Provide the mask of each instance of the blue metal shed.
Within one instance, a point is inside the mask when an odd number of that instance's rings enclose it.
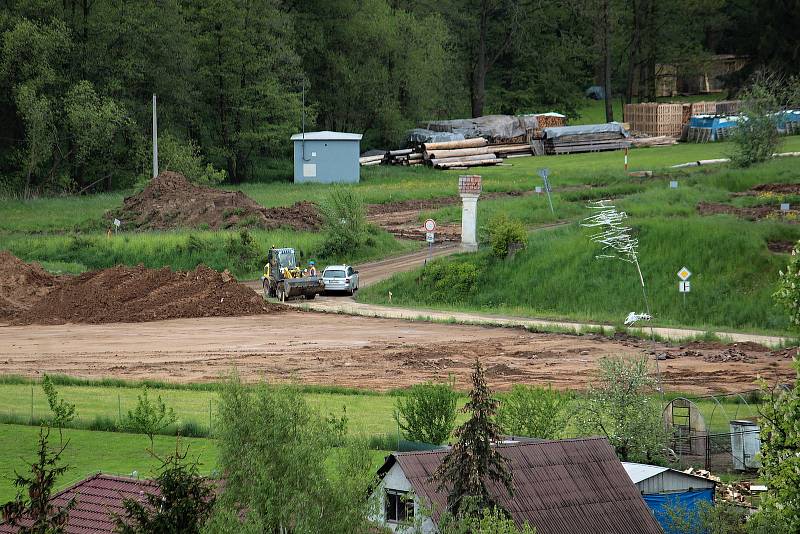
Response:
[[[622,462],[626,472],[641,493],[643,499],[661,525],[664,530],[665,534],[677,534],[671,527],[668,510],[680,508],[684,512],[689,514],[688,519],[694,523],[699,521],[699,508],[702,503],[713,504],[716,482],[706,478],[682,472],[665,467],[628,462]]]
[[[358,183],[360,178],[360,170],[359,159],[361,134],[325,131],[296,134],[291,137],[294,145],[294,183],[314,182],[321,183]]]

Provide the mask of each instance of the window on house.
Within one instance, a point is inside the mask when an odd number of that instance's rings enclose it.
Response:
[[[387,490],[385,497],[385,513],[387,521],[398,522],[405,522],[413,520],[414,514],[414,503],[406,491]]]

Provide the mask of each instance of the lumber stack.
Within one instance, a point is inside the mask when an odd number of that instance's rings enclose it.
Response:
[[[669,136],[657,136],[653,137],[645,137],[629,138],[632,147],[642,147],[665,146],[674,145],[678,142],[676,138]]]
[[[551,155],[587,152],[593,152],[624,149],[630,147],[630,142],[622,136],[612,133],[599,133],[595,134],[583,134],[571,136],[564,136],[553,139],[544,139],[544,145],[546,153]]]

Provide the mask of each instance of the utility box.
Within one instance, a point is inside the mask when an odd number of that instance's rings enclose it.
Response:
[[[325,131],[319,132],[307,132],[303,134],[296,134],[291,137],[294,145],[294,183],[300,183],[314,182],[319,183],[358,183],[360,178],[360,166],[359,162],[361,134]]]
[[[748,420],[735,420],[730,422],[731,438],[731,450],[733,462],[733,467],[735,470],[742,471],[753,469],[758,469],[761,465],[757,456],[760,451],[760,427],[758,424]]]

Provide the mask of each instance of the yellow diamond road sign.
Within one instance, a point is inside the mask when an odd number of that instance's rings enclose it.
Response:
[[[678,272],[677,275],[682,281],[686,281],[692,274],[686,267],[682,267]]]

